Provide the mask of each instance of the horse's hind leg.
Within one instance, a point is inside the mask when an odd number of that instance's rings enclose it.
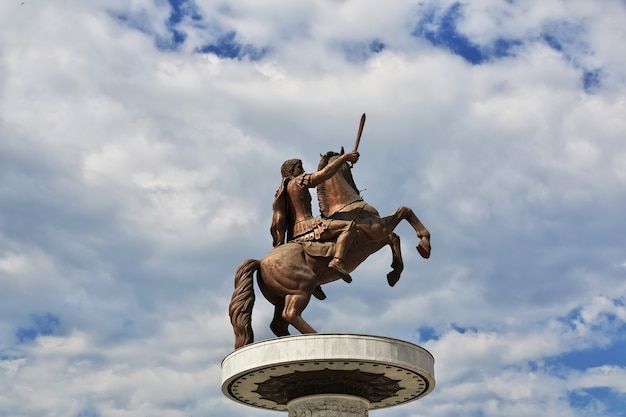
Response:
[[[289,335],[288,326],[290,324],[283,319],[282,314],[285,304],[284,299],[280,299],[282,300],[276,302],[275,306],[273,319],[270,325],[270,328],[276,336],[285,336]]]
[[[307,306],[311,295],[305,292],[300,292],[295,294],[289,294],[285,296],[285,306],[283,310],[282,316],[284,320],[295,327],[301,334],[313,333],[317,333],[301,316],[301,314]]]
[[[288,323],[283,319],[282,314],[285,305],[285,301],[284,297],[278,295],[271,290],[270,289],[260,275],[257,275],[257,281],[259,288],[267,300],[274,305],[274,315],[269,327],[276,336],[284,336],[289,335],[288,328]]]

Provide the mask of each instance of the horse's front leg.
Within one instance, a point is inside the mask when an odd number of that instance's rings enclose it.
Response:
[[[426,259],[430,257],[431,248],[430,239],[430,233],[417,217],[411,208],[403,206],[396,210],[396,211],[391,217],[396,217],[398,220],[398,224],[400,219],[404,219],[408,221],[414,229],[420,241],[416,248],[422,257]]]
[[[400,237],[396,233],[392,233],[389,237],[387,244],[389,245],[392,251],[392,265],[391,263],[392,270],[387,275],[387,279],[390,286],[392,287],[399,281],[401,273],[404,267],[403,261],[401,253]]]

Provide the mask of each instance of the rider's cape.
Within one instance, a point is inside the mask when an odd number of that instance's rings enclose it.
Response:
[[[293,239],[292,232],[288,230],[288,220],[289,216],[286,191],[288,183],[292,178],[288,177],[283,179],[276,193],[273,205],[273,216],[270,230],[273,240],[273,246],[275,247]],[[303,239],[307,241],[300,242],[307,253],[312,256],[332,257],[335,249],[335,242],[325,242],[309,241],[313,239]],[[310,232],[315,235],[315,229]],[[325,228],[325,223],[320,227]]]
[[[288,218],[286,194],[286,187],[291,178],[284,178],[281,183],[276,193],[273,205],[273,216],[270,230],[273,240],[273,246],[275,247],[285,243],[285,240],[287,232]]]

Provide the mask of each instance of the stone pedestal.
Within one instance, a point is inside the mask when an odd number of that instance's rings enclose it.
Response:
[[[278,411],[289,411],[289,417],[358,417],[367,416],[369,410],[400,405],[423,397],[434,389],[434,358],[428,351],[416,345],[396,339],[375,336],[344,334],[311,334],[284,337],[256,343],[239,348],[224,358],[222,362],[222,392],[233,400],[249,406]]]

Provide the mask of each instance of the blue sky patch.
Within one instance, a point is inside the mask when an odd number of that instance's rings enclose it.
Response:
[[[588,53],[589,46],[584,39],[585,31],[582,26],[566,21],[551,21],[543,26],[541,37],[546,44],[555,50],[567,54],[568,59],[575,59],[574,53]]]
[[[457,22],[463,18],[463,4],[456,2],[443,11],[439,5],[434,3],[424,7],[418,23],[411,34],[416,37],[429,41],[433,46],[448,50],[452,53],[459,56],[472,65],[479,65],[496,59],[514,56],[518,48],[524,45],[524,40],[516,39],[498,38],[492,44],[481,45],[476,43],[458,31]],[[559,53],[576,68],[581,70],[581,86],[588,95],[597,92],[602,86],[602,69],[587,69],[581,63],[580,55],[587,55],[591,53],[588,44],[584,39],[585,31],[582,26],[566,21],[554,21],[545,25],[539,38],[535,38],[532,42],[541,41]]]
[[[548,33],[543,33],[542,38],[546,43],[551,48],[557,51],[561,52],[563,51],[563,47],[560,41],[553,35]]]
[[[29,327],[20,327],[16,330],[15,334],[21,344],[35,339],[40,335],[51,335],[59,327],[60,323],[59,317],[54,315],[51,313],[40,314],[35,314],[31,315],[32,325]]]
[[[596,346],[591,346],[584,350],[572,351],[550,358],[545,359],[547,364],[557,367],[561,367],[578,370],[582,370],[607,365],[626,366],[626,324],[618,317],[612,313],[605,313],[596,318],[590,323],[584,319],[581,308],[577,308],[570,311],[560,322],[568,326],[571,330],[575,330],[577,324],[583,324],[593,331],[603,334],[608,340],[602,341],[598,341]],[[623,302],[621,299],[612,299],[613,303],[617,306],[622,306]]]
[[[185,32],[180,29],[180,24],[187,19],[193,22],[201,22],[203,18],[193,0],[167,0],[170,7],[170,12],[167,19],[164,23],[167,30],[167,36],[160,35],[155,32],[149,17],[145,11],[141,11],[133,13],[121,12],[110,12],[108,13],[120,23],[126,26],[154,37],[156,47],[161,50],[175,50],[186,40],[187,36]]]
[[[599,68],[595,70],[585,70],[582,77],[583,87],[586,93],[593,93],[598,91],[601,87],[601,78],[602,72]]]
[[[421,343],[431,340],[439,340],[442,334],[451,332],[455,332],[460,334],[471,333],[477,333],[478,329],[475,327],[466,327],[460,326],[455,323],[450,323],[446,328],[441,331],[433,327],[429,326],[422,326],[416,329],[419,335],[419,339]]]
[[[370,51],[374,53],[378,53],[383,51],[386,47],[384,43],[377,39],[374,39],[368,46]]]
[[[195,5],[194,1],[184,0],[168,0],[171,7],[171,11],[170,15],[168,19],[168,23],[174,25],[180,23],[186,17],[196,21],[202,20],[202,16],[199,12],[196,5]]]
[[[463,17],[462,3],[456,2],[441,13],[436,5],[426,9],[412,33],[413,36],[428,40],[432,45],[446,49],[474,65],[478,65],[490,60],[514,55],[515,48],[522,45],[522,40],[498,38],[490,45],[479,45],[473,42],[466,36],[457,31],[457,21]]]
[[[21,359],[26,357],[25,353],[21,351],[14,347],[9,347],[11,348],[7,348],[0,350],[0,361],[9,361]]]
[[[546,25],[540,37],[541,40],[552,49],[558,52],[574,67],[582,71],[581,79],[582,87],[586,93],[591,94],[596,92],[600,89],[602,85],[601,81],[602,73],[601,69],[591,69],[587,68],[581,62],[583,57],[592,53],[588,44],[584,39],[586,32],[582,26],[574,24],[570,22],[556,21]]]
[[[429,41],[435,46],[442,47],[463,58],[468,62],[474,64],[482,64],[486,59],[479,47],[457,31],[456,22],[462,15],[462,6],[459,2],[452,4],[440,18],[437,7],[432,7],[425,12],[412,33],[413,36],[424,38]]]
[[[253,60],[259,60],[266,54],[267,50],[266,48],[257,48],[252,45],[239,43],[236,39],[236,32],[230,31],[219,38],[215,43],[206,45],[197,49],[197,52],[204,53],[211,53],[216,55],[221,58],[236,59],[240,59],[247,57]]]
[[[592,413],[600,413],[605,416],[618,417],[626,417],[626,410],[623,405],[626,401],[626,395],[615,392],[607,388],[590,388],[572,391],[568,394],[568,401],[572,407],[578,409],[585,409]]]
[[[523,41],[515,39],[511,39],[497,38],[492,47],[492,56],[499,58],[511,56],[515,55],[514,53],[515,49],[523,45]]]
[[[76,416],[77,417],[100,417],[101,415],[99,411],[95,408],[92,406],[88,406],[79,412]]]
[[[184,32],[180,31],[177,27],[186,17],[194,21],[198,22],[202,20],[202,16],[199,12],[194,2],[187,0],[168,0],[171,7],[171,11],[168,19],[166,25],[171,35],[171,43],[174,48],[183,43],[187,36]]]
[[[612,334],[617,334],[626,330],[626,326],[622,320],[613,313],[609,312],[604,312],[591,323],[587,322],[582,314],[582,308],[578,307],[579,308],[572,309],[566,316],[559,319],[560,322],[566,325],[571,329],[575,329],[578,323],[583,323],[594,330],[603,330],[603,334],[610,330]],[[613,304],[617,306],[622,306],[622,299],[612,299]]]
[[[144,11],[137,13],[131,14],[127,14],[119,12],[114,12],[112,11],[108,14],[113,18],[119,23],[123,25],[147,34],[151,34],[150,23],[149,17]]]
[[[439,334],[436,330],[435,328],[428,326],[423,326],[418,328],[419,335],[419,339],[421,342],[425,342],[429,340],[438,340],[439,338]]]
[[[356,62],[356,63],[365,61],[373,55],[377,54],[385,50],[386,46],[383,42],[378,39],[375,39],[368,43],[344,43],[342,46],[343,51],[346,58],[349,62]]]
[[[614,365],[626,367],[626,338],[622,337],[622,340],[614,342],[609,346],[604,348],[594,348],[590,350],[574,351],[566,353],[554,358],[546,360],[546,364],[552,364],[556,366],[562,366],[578,370],[584,370],[590,368],[606,365]]]
[[[156,47],[160,50],[169,51],[175,51],[186,41],[187,35],[181,27],[182,23],[191,24],[199,28],[204,28],[203,17],[193,0],[168,0],[170,11],[168,18],[164,23],[167,30],[167,36],[157,34],[146,22],[145,13],[126,14],[120,13],[111,13],[111,15],[124,25],[143,32],[154,37]],[[267,52],[267,48],[259,48],[252,45],[238,42],[236,31],[225,31],[215,42],[196,48],[195,51],[199,53],[212,53],[221,58],[236,59],[248,58],[252,60],[260,60]]]
[[[154,38],[155,46],[160,50],[175,50],[179,45],[183,43],[187,36],[183,32],[176,29],[174,24],[167,22],[168,36],[163,36],[156,34],[154,30],[150,25],[149,19],[145,12],[134,13],[109,12],[109,15],[115,19],[119,23],[125,26],[143,33],[153,38]]]
[[[464,333],[470,332],[477,333],[478,329],[475,327],[466,327],[460,326],[455,323],[451,323],[449,327],[453,330],[461,334],[466,334]]]

